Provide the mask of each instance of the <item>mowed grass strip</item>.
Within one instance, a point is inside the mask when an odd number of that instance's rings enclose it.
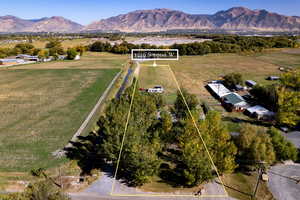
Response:
[[[8,70],[1,70],[0,77],[0,167],[0,171],[27,171],[31,169],[40,167],[47,168],[55,166],[64,160],[52,157],[51,153],[65,146],[79,127],[109,84],[120,69],[46,69],[42,70],[32,69],[12,69]]]
[[[168,67],[164,66],[159,66],[155,67],[149,66],[141,66],[139,77],[139,84],[140,88],[145,88],[143,89],[152,88],[155,86],[160,85],[164,87],[164,96],[166,100],[167,103],[171,104],[176,99],[176,95],[177,88],[176,83],[173,78]]]

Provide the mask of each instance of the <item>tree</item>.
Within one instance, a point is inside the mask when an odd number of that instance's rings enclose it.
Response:
[[[43,180],[45,181],[40,181],[33,184],[31,184],[25,189],[24,193],[26,198],[24,199],[33,200],[70,200],[70,198],[61,191],[61,189],[56,186],[52,184],[52,182],[48,180]]]
[[[237,153],[237,149],[235,145],[231,139],[231,137],[227,128],[222,121],[221,114],[215,111],[210,111],[206,116],[205,120],[201,121],[199,128],[202,134],[206,135],[206,134],[210,136],[210,141],[205,142],[208,143],[209,151],[213,158],[214,163],[216,166],[220,174],[227,173],[232,173],[237,166],[235,162],[235,156]]]
[[[57,57],[59,55],[63,55],[65,53],[61,43],[59,40],[51,40],[50,42],[46,44],[46,48],[50,49],[49,50],[49,55],[51,56],[55,56]]]
[[[240,164],[244,164],[246,163],[250,165],[255,165],[260,161],[264,161],[268,163],[268,164],[272,164],[275,160],[275,154],[273,146],[271,139],[269,135],[263,132],[256,127],[248,124],[244,124],[241,129],[238,137],[237,137],[235,141],[238,148],[238,155],[237,159],[238,159]]]
[[[231,73],[224,76],[224,84],[227,86],[231,88],[235,88],[236,85],[243,85],[244,83],[244,81],[242,75],[239,73]]]
[[[51,40],[44,46],[49,49],[55,47],[62,47],[62,45],[60,41],[56,39],[52,39],[54,40]]]
[[[290,126],[292,127],[297,125],[300,121],[300,94],[299,92],[288,90],[283,87],[278,90],[278,106],[279,108],[276,117],[279,124]]]
[[[81,45],[77,46],[75,48],[77,52],[78,52],[81,57],[86,50],[86,47],[85,47]]]
[[[60,46],[55,46],[51,48],[49,48],[49,52],[50,56],[54,56],[63,55],[65,53],[62,47]]]
[[[28,54],[33,55],[34,51],[34,49],[35,49],[33,45],[29,43],[22,43],[15,45],[14,51],[15,49],[15,54]]]
[[[197,105],[198,107],[199,102],[196,96],[196,95],[188,93],[185,89],[182,89],[180,93],[179,89],[177,92],[177,97],[174,105],[175,113],[178,118],[187,118],[185,117],[189,116],[188,109],[186,105],[187,102],[187,104],[191,112],[194,111],[196,111]],[[184,98],[182,97],[183,95],[184,97]],[[181,94],[182,91],[182,96]],[[186,101],[186,103],[184,102]],[[185,101],[184,100],[185,98]]]
[[[44,59],[49,57],[49,51],[44,49],[43,49],[39,51],[38,56],[39,59]]]
[[[157,172],[160,161],[157,154],[161,149],[161,144],[158,132],[152,129],[152,126],[156,121],[157,112],[158,108],[154,97],[138,90],[136,90],[134,98],[129,122],[126,133],[126,138],[122,153],[121,151],[120,163],[118,171],[118,177],[122,177],[131,185],[141,185],[149,181],[153,175]],[[102,116],[98,123],[100,129],[97,131],[99,147],[102,157],[111,162],[115,166],[117,165],[121,144],[123,137],[127,116],[132,98],[133,86],[127,88],[121,98],[113,100],[107,108],[105,112],[105,118]]]
[[[203,144],[199,136],[191,118],[186,118],[183,123],[183,132],[178,139],[179,143],[178,145],[181,152],[180,157],[179,155],[179,160],[182,164],[180,172],[182,177],[183,183],[188,186],[194,186],[198,184],[213,178],[212,171],[212,166],[207,153]],[[205,140],[207,142],[209,138],[209,134],[208,136],[205,132],[201,135]]]
[[[298,71],[294,72],[290,72],[282,74],[280,79],[281,85],[282,85],[287,88],[289,88],[295,91],[300,91],[300,72]]]
[[[278,103],[278,86],[276,85],[270,85],[264,86],[260,85],[256,85],[250,90],[250,94],[253,95],[257,102],[258,102],[267,108],[271,110],[276,112],[277,111],[279,106]]]
[[[296,147],[290,142],[286,140],[286,138],[282,135],[280,131],[273,127],[272,127],[266,132],[270,135],[274,149],[276,154],[276,158],[278,161],[291,160],[296,161],[298,152]]]
[[[70,60],[74,60],[78,53],[77,52],[74,48],[69,48],[67,51],[67,59]]]

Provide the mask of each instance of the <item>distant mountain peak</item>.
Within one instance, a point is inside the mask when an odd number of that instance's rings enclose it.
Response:
[[[79,24],[60,16],[46,17],[38,19],[31,19],[27,20],[21,19],[17,17],[9,15],[1,17],[0,18],[0,32],[76,32],[81,30],[83,26]]]
[[[81,25],[63,17],[59,16],[48,17],[37,19],[26,20],[10,15],[0,17],[0,32],[66,32],[89,31],[111,31],[134,32],[155,32],[171,30],[185,30],[190,29],[213,30],[255,31],[300,31],[300,16],[287,16],[268,11],[264,9],[252,10],[245,7],[234,7],[227,10],[219,11],[212,15],[196,14],[189,14],[181,11],[164,8],[160,8],[144,10],[138,10],[94,22],[84,27]]]

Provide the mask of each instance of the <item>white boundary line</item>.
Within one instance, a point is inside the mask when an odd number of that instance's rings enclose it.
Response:
[[[225,193],[224,195],[204,195],[198,196],[186,194],[177,194],[179,195],[173,194],[142,194],[124,194],[114,193],[116,178],[118,170],[120,160],[126,134],[131,112],[134,97],[136,89],[136,84],[138,80],[139,74],[137,74],[136,81],[134,85],[134,87],[131,100],[126,122],[121,145],[116,168],[113,180],[112,187],[110,195],[112,196],[127,197],[186,197],[205,198],[228,198],[229,196],[227,191],[215,165],[204,140],[197,125],[193,116],[186,101],[185,97],[184,97],[179,84],[174,73],[171,68],[170,65],[166,65],[170,71],[182,97],[196,129],[203,144],[208,155],[212,165],[216,172],[219,180],[220,180],[223,189]]]

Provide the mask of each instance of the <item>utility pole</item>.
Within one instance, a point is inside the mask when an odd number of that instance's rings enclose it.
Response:
[[[258,171],[258,175],[256,184],[254,192],[251,197],[252,200],[255,199],[259,184],[262,177],[262,173],[266,170],[263,169],[265,169],[264,164],[267,162],[261,161],[258,162],[259,166]]]

